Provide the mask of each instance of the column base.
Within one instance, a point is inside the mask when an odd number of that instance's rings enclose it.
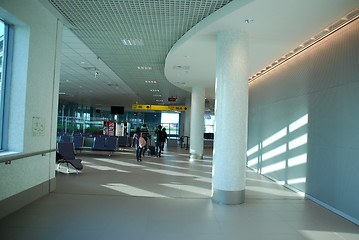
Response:
[[[236,205],[244,203],[245,199],[245,190],[237,191],[227,191],[223,190],[213,189],[212,192],[212,201],[218,204],[229,205]]]
[[[190,160],[198,160],[203,159],[203,154],[190,153]]]

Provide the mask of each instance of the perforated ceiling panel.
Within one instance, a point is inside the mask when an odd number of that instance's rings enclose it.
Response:
[[[175,96],[180,99],[189,94],[169,83],[166,79],[163,71],[166,55],[177,40],[200,21],[233,0],[48,0],[72,25],[71,30],[134,91],[143,99],[145,104],[155,104],[164,99],[164,104],[169,96]],[[151,90],[160,90],[155,96]],[[148,85],[145,81],[157,81]]]

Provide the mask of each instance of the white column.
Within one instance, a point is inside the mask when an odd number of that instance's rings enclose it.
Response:
[[[190,121],[191,107],[190,109],[191,103],[191,99],[187,98],[186,101],[186,106],[189,110],[188,109],[185,113],[184,119],[185,117],[184,122],[184,134],[182,135],[186,136],[190,136]]]
[[[247,42],[245,33],[234,32],[230,31],[223,31],[218,34],[217,39],[216,90],[215,117],[216,117],[214,145],[212,189],[212,198],[214,202],[225,204],[239,204],[244,202],[245,194],[245,170],[247,143],[248,94],[247,54]]]
[[[190,160],[200,159],[204,158],[203,157],[203,149],[204,121],[205,99],[205,89],[200,87],[192,87],[191,110],[190,133]]]

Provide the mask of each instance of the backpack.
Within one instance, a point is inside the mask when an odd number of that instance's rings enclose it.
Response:
[[[141,134],[138,140],[139,147],[141,148],[145,146],[146,146],[146,140],[145,140],[143,136],[142,138],[142,134]]]

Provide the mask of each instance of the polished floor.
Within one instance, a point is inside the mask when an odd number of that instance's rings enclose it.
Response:
[[[77,156],[83,160],[84,170],[79,174],[71,174],[57,173],[57,190],[14,213],[0,220],[0,239],[8,240],[21,239],[31,240],[54,239],[69,240],[75,239],[98,240],[126,239],[131,240],[141,239],[146,240],[296,240],[359,240],[359,227],[352,223],[312,202],[250,170],[247,170],[246,189],[246,200],[244,204],[233,206],[218,205],[212,202],[210,196],[211,190],[212,151],[207,149],[203,161],[188,162],[188,152],[179,148],[168,148],[161,158],[146,156],[142,162],[136,162],[133,149],[125,149],[109,157],[103,152],[82,152]]]

